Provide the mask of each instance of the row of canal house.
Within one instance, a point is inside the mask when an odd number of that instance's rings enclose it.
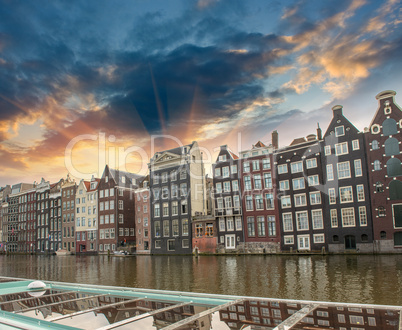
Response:
[[[149,176],[144,177],[106,167],[100,179],[82,180],[78,185],[68,177],[52,184],[44,179],[38,184],[20,184],[0,188],[1,205],[0,220],[2,250],[5,245],[10,252],[53,252],[62,247],[71,253],[105,253],[119,249],[136,249],[137,253],[172,254],[190,253],[197,250],[203,252],[256,252],[275,253],[281,251],[319,251],[342,252],[349,249],[364,252],[400,252],[402,247],[402,183],[399,179],[402,174],[400,147],[402,120],[401,110],[394,102],[395,91],[386,91],[377,95],[379,106],[369,127],[360,133],[345,116],[341,106],[332,107],[333,117],[324,135],[318,126],[316,134],[296,139],[287,147],[278,148],[278,132],[272,132],[272,144],[266,145],[259,141],[251,149],[242,151],[237,155],[226,146],[222,146],[213,167],[213,179],[205,176],[201,152],[196,142],[177,148],[155,153],[149,164]]]
[[[273,252],[278,251],[319,251],[342,252],[346,250],[354,250],[362,252],[398,252],[402,246],[402,183],[398,178],[402,173],[400,149],[402,120],[401,110],[394,102],[395,91],[385,91],[376,96],[379,106],[369,128],[361,132],[344,116],[342,106],[333,106],[333,117],[324,135],[318,126],[317,133],[293,140],[289,146],[278,148],[278,134],[274,131],[271,145],[267,146],[259,141],[252,149],[240,152],[240,157],[230,151],[227,146],[222,146],[216,162],[213,166],[217,246],[219,251]]]

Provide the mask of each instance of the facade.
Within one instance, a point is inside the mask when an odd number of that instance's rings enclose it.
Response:
[[[75,203],[76,183],[67,175],[67,179],[63,182],[61,190],[62,214],[62,229],[61,227],[62,235],[62,244],[61,248],[71,253],[75,253]]]
[[[36,199],[36,188],[32,188],[26,192],[27,199],[26,222],[26,246],[23,250],[27,252],[32,253],[36,252],[36,234],[37,236],[36,229],[37,224],[36,221],[37,212]]]
[[[92,177],[91,181],[87,181],[81,180],[77,188],[75,196],[76,198],[76,212],[75,216],[76,220],[75,222],[76,226],[75,228],[76,238],[76,253],[86,254],[91,253],[97,253],[98,223],[98,188],[100,180]]]
[[[45,181],[42,177],[41,181],[36,187],[37,214],[36,216],[37,224],[37,232],[36,253],[50,253],[49,234],[49,216],[50,212],[49,205],[49,196],[51,187],[49,181]]]
[[[136,230],[136,243],[137,241],[136,252],[138,254],[150,254],[151,243],[152,245],[150,230],[150,219],[151,215],[150,204],[149,176],[147,176],[140,184],[139,188],[135,190],[135,198],[136,202],[135,208]]]
[[[401,162],[402,158],[400,144],[401,144],[402,118],[401,108],[396,104],[394,98],[396,94],[394,91],[385,91],[378,94],[376,98],[378,101],[378,108],[366,133],[367,164],[369,172],[369,176],[374,242],[374,246],[375,252],[385,252],[402,253],[402,182],[400,177],[402,176],[402,169]]]
[[[282,242],[281,247],[283,251],[320,251],[326,248],[324,225],[324,204],[321,189],[323,178],[321,159],[321,130],[317,128],[317,136],[313,134],[307,136],[307,138],[300,138],[296,139],[287,147],[277,150],[275,154],[275,163],[277,176],[278,192],[280,196],[280,210],[281,220],[280,224],[282,236]]]
[[[343,252],[347,250],[356,250],[360,252],[373,252],[373,237],[367,165],[365,161],[366,147],[363,133],[358,131],[344,116],[342,112],[342,106],[337,105],[332,108],[333,117],[324,136],[321,153],[324,179],[323,193],[325,237],[329,252]]]
[[[205,211],[206,206],[205,185],[205,178],[201,152],[199,151],[198,143],[195,141],[188,145],[156,153],[151,159],[149,164],[150,174],[151,202],[151,231],[152,243],[151,253],[156,254],[186,254],[192,252],[192,233],[191,220],[193,216],[202,215]]]
[[[135,249],[135,189],[138,188],[138,181],[142,181],[143,177],[131,173],[110,169],[106,166],[99,184],[98,193],[99,227],[99,253],[107,253],[122,248],[131,249]]]
[[[8,185],[0,188],[0,252],[6,251],[5,250],[5,245],[6,239],[3,240],[3,215],[4,213],[4,218],[6,218],[6,211],[8,212],[8,203],[7,203],[6,203],[8,199],[8,197],[11,193],[11,187],[12,186]],[[7,209],[5,208],[6,204],[7,204],[7,208]],[[3,205],[4,203],[4,207],[3,209]]]
[[[218,251],[222,253],[225,252],[236,252],[243,247],[244,237],[242,207],[242,197],[240,183],[239,167],[240,167],[239,157],[230,150],[226,145],[221,146],[215,163],[212,167],[213,173],[214,196],[215,202],[215,215],[217,224],[219,241],[218,242]]]
[[[49,215],[49,235],[48,237],[50,246],[49,247],[49,252],[54,253],[62,247],[62,202],[61,193],[62,185],[65,179],[61,179],[59,182],[52,184],[49,193],[49,206],[50,210]]]
[[[241,190],[243,193],[243,220],[245,248],[247,252],[254,252],[276,253],[280,251],[279,211],[276,193],[276,177],[273,165],[274,161],[273,154],[274,149],[273,145],[265,146],[260,140],[251,149],[240,153],[241,161]],[[277,135],[276,131],[272,134]]]

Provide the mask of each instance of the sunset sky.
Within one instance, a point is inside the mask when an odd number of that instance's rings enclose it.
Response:
[[[278,130],[280,147],[288,144],[294,138],[314,133],[318,122],[324,132],[332,116],[331,106],[338,104],[344,105],[344,113],[360,131],[368,125],[377,108],[376,93],[389,89],[397,91],[396,102],[402,104],[402,2],[397,0],[308,1],[164,0],[22,1],[0,0],[0,185],[39,181],[42,177],[53,182],[67,175],[69,169],[77,179],[101,175],[105,163],[128,171],[145,173],[147,163],[154,152],[196,140],[203,149],[207,163],[215,158],[220,145],[227,144],[235,152],[249,148],[259,140],[270,144],[272,130]],[[172,138],[151,138],[158,135],[166,135]]]

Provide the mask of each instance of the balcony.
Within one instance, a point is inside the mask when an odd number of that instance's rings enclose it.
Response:
[[[238,208],[231,208],[215,209],[215,217],[224,216],[235,216],[242,215],[242,211],[241,207],[236,207]]]

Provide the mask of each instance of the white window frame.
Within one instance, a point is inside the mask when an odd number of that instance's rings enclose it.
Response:
[[[352,186],[345,186],[343,187],[339,187],[339,194],[340,202],[341,204],[348,203],[353,203],[354,200],[353,195],[353,190]],[[342,197],[345,194],[341,193],[344,191],[350,191],[350,195],[351,199],[343,200]]]
[[[297,211],[299,212],[295,212],[296,216],[296,225],[297,231],[308,231],[310,226],[309,225],[309,219],[308,212],[306,211]],[[298,217],[302,214],[306,216],[306,220],[307,228],[302,228],[299,224]]]
[[[325,235],[323,234],[313,234],[313,240],[314,244],[324,244],[325,242]]]
[[[350,162],[348,161],[343,162],[337,163],[337,171],[338,179],[342,179],[351,178],[351,173]],[[346,169],[340,169],[341,166],[346,165],[347,163],[349,174],[350,175],[343,175],[345,174],[340,175],[340,173],[346,172]]]
[[[286,164],[280,164],[282,165],[278,165],[278,174],[281,174],[288,173],[288,165]]]
[[[361,159],[355,159],[354,162],[354,166],[355,176],[358,177],[359,177],[363,175],[362,170],[362,164]],[[356,172],[361,171],[358,173]]]
[[[314,192],[310,192],[310,204],[313,205],[318,205],[322,203],[321,196],[321,192],[319,191],[312,191]],[[316,197],[317,195],[318,197],[318,198]]]
[[[285,235],[284,238],[284,245],[293,245],[294,243],[294,235]]]
[[[289,180],[283,180],[279,182],[279,186],[280,188],[279,190],[283,191],[288,190],[290,189],[289,182]]]
[[[338,218],[337,209],[331,209],[330,212],[330,216],[331,228],[338,228],[339,222],[338,223]],[[335,221],[336,219],[336,223]]]
[[[349,153],[348,148],[348,144],[347,142],[343,142],[341,143],[335,144],[335,154],[336,156],[345,155]]]
[[[359,140],[357,139],[355,140],[353,140],[352,143],[352,148],[353,152],[355,150],[360,150]]]
[[[322,229],[324,228],[324,224],[323,215],[322,209],[313,209],[315,210],[311,210],[311,218],[312,226],[314,230]],[[314,218],[316,215],[320,215],[320,221],[321,221],[319,226],[315,225]]]
[[[343,208],[341,209],[342,227],[356,227],[356,222],[355,211],[353,207],[349,207],[351,208]],[[353,224],[345,224],[346,218],[345,220],[346,215],[345,214],[343,214],[347,212],[351,212],[353,216]]]
[[[331,181],[334,180],[334,177],[333,164],[328,164],[326,165],[327,181]]]
[[[293,190],[298,190],[305,189],[305,182],[304,177],[300,177],[292,179],[292,184]],[[299,187],[295,187],[295,182],[299,182],[304,184],[297,186]]]
[[[324,149],[324,152],[325,156],[331,155],[331,145],[326,145]]]
[[[293,162],[289,165],[291,165],[291,172],[292,174],[297,173],[302,173],[303,171],[303,161],[295,161],[297,162]]]
[[[307,205],[307,201],[306,194],[304,193],[300,194],[298,194],[294,195],[294,203],[295,207],[302,207]],[[302,202],[303,200],[304,198],[304,203],[298,203],[299,199]]]
[[[286,232],[292,232],[294,231],[293,224],[293,220],[292,213],[283,213],[282,215],[283,231]]]
[[[307,159],[306,162],[306,168],[308,169],[312,168],[316,168],[317,166],[317,159],[315,158],[310,158],[312,159]]]
[[[335,136],[337,137],[346,135],[345,134],[345,130],[344,125],[339,126],[335,127],[334,132],[335,132]],[[343,132],[338,133],[337,130],[338,129],[340,129],[341,127],[342,131]]]
[[[356,186],[356,190],[357,200],[358,202],[365,201],[364,185],[362,184]]]

